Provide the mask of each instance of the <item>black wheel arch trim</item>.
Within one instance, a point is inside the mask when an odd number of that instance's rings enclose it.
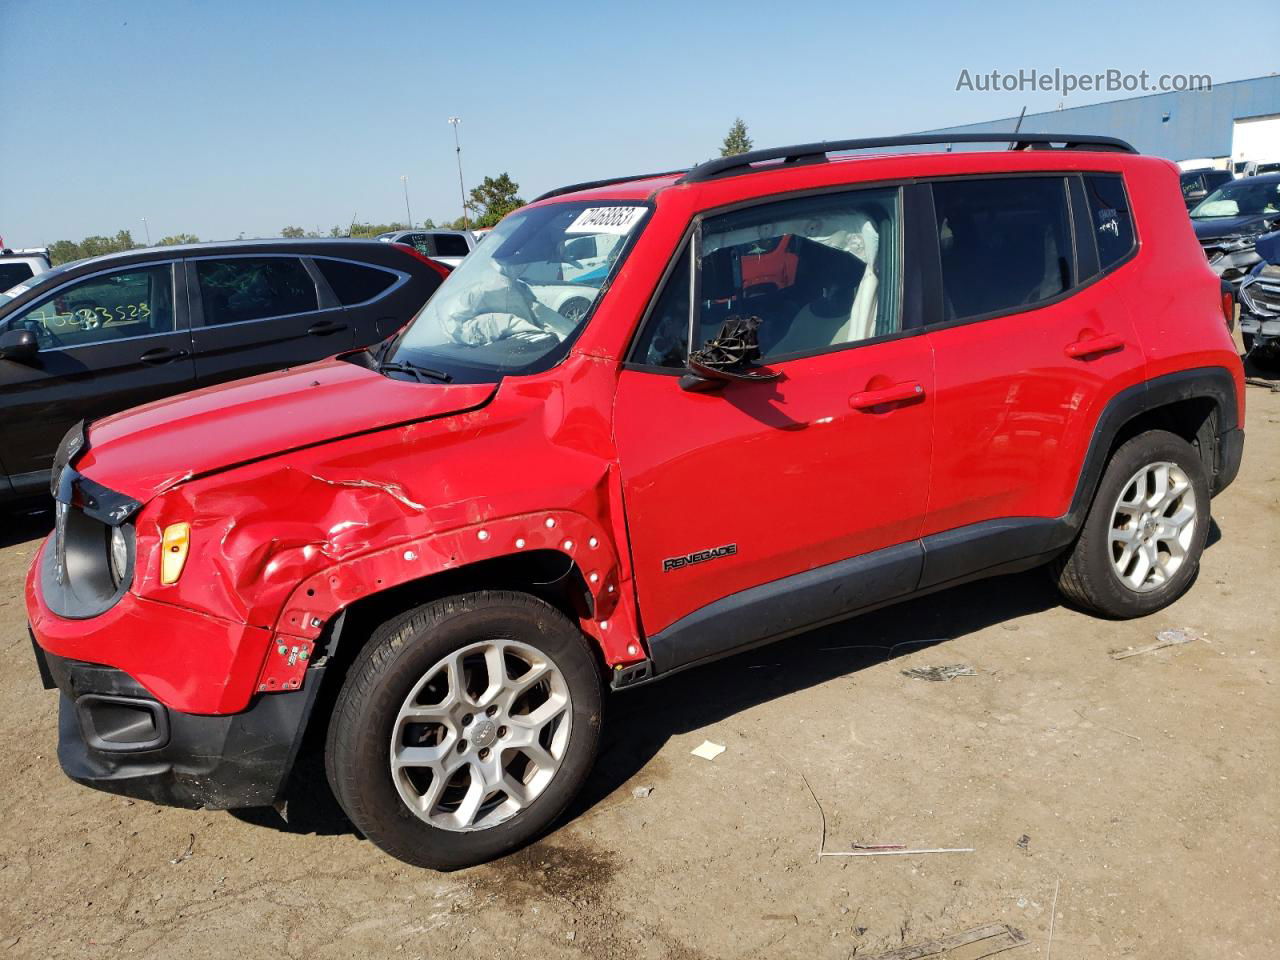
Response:
[[[1116,394],[1106,405],[1097,422],[1065,521],[1074,529],[1078,529],[1092,502],[1114,441],[1124,427],[1138,416],[1181,401],[1200,399],[1212,399],[1216,404],[1218,448],[1210,475],[1210,489],[1215,495],[1229,484],[1238,470],[1243,438],[1238,419],[1236,381],[1226,367],[1211,366],[1178,371],[1136,384]],[[1234,462],[1226,462],[1229,456],[1234,456]]]

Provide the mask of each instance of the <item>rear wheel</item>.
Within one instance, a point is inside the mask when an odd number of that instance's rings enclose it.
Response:
[[[1106,616],[1128,618],[1149,614],[1170,604],[1184,592],[1194,578],[1208,534],[1210,516],[1208,480],[1198,452],[1183,439],[1165,431],[1149,431],[1126,442],[1111,457],[1075,546],[1052,567],[1060,590],[1069,600]]]
[[[350,670],[330,722],[326,755],[327,774],[337,799],[356,826],[386,853],[418,866],[452,870],[491,859],[520,846],[547,828],[563,811],[588,775],[596,755],[601,715],[601,682],[596,660],[581,632],[556,609],[527,594],[488,591],[432,602],[378,627]]]

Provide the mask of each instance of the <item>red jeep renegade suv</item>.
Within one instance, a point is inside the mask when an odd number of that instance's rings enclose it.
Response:
[[[1243,379],[1214,276],[1187,221],[1174,165],[1102,137],[1023,136],[1012,150],[885,155],[886,146],[983,140],[953,136],[801,145],[715,160],[689,170],[558,189],[505,218],[402,332],[382,347],[157,402],[70,432],[55,462],[56,528],[35,559],[27,583],[29,617],[44,680],[62,691],[59,758],[67,775],[89,786],[168,803],[219,808],[268,804],[279,798],[309,725],[328,732],[324,757],[333,791],[356,827],[406,862],[449,869],[500,855],[544,829],[563,811],[593,765],[603,694],[869,609],[969,580],[1046,563],[1067,599],[1107,617],[1139,617],[1171,603],[1193,581],[1210,526],[1210,498],[1233,481],[1242,455]],[[743,263],[763,249],[785,249],[796,261],[763,285]],[[550,305],[581,298],[591,306],[567,318]],[[585,248],[611,251],[602,266],[576,259]]]

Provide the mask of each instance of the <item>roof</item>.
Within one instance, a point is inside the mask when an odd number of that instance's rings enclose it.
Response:
[[[993,133],[921,134],[880,138],[865,138],[818,142],[757,150],[707,161],[687,170],[595,181],[572,185],[549,191],[536,198],[534,203],[571,198],[575,201],[590,200],[649,200],[658,191],[677,185],[702,183],[713,180],[795,168],[799,166],[919,155],[921,147],[932,147],[934,156],[943,145],[949,153],[953,144],[1009,144],[996,154],[1008,157],[1009,151],[1061,154],[1089,152],[1133,155],[1138,151],[1121,139],[1083,134],[1021,134],[1002,131]]]
[[[331,238],[277,239],[223,241],[144,247],[82,259],[63,265],[76,267],[115,263],[125,263],[160,257],[205,256],[222,254],[269,253],[320,254],[324,253],[335,254],[343,250],[354,252],[361,249],[380,248],[386,246],[375,239]]]
[[[43,284],[77,277],[115,266],[169,260],[184,257],[239,256],[258,254],[291,254],[299,256],[325,256],[342,257],[383,266],[416,275],[420,266],[428,266],[437,272],[448,269],[417,254],[411,247],[369,239],[331,238],[310,238],[306,239],[275,239],[227,241],[140,248],[78,260],[55,266],[49,271],[36,275],[42,286],[32,288],[2,305],[6,313],[45,293],[49,288]],[[416,258],[418,265],[410,264]]]

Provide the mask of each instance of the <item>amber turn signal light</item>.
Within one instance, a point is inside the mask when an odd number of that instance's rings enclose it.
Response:
[[[161,582],[166,585],[176,583],[183,571],[188,554],[190,535],[190,525],[184,522],[172,524],[165,528],[162,539]]]

